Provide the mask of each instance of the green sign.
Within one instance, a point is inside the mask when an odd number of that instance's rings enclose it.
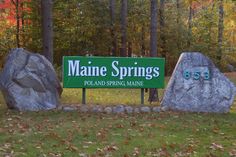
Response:
[[[136,58],[114,57],[92,57],[70,56],[63,56],[63,86],[66,88],[164,88],[164,70],[165,60],[161,58]]]

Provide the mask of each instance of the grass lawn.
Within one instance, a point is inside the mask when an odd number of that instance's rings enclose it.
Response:
[[[94,104],[101,105],[99,104],[106,105],[115,105],[120,104],[133,105],[137,105],[141,103],[141,99],[140,97],[141,93],[141,89],[86,89],[86,102],[89,104]],[[82,89],[63,89],[62,100],[62,102],[70,104],[82,103]],[[151,104],[148,101],[148,92],[146,93],[145,91],[145,105],[154,105],[158,105],[158,102],[154,102]],[[163,90],[161,89],[159,90],[158,90],[160,97],[160,99],[163,95]]]
[[[0,94],[0,156],[46,156],[54,157],[59,156],[84,156],[88,155],[93,156],[122,156],[126,157],[131,156],[217,156],[236,156],[236,100],[230,113],[226,114],[216,114],[178,113],[172,112],[130,115],[83,114],[76,112],[63,112],[59,111],[39,112],[28,112],[24,113],[7,110],[7,109]],[[116,90],[110,89],[96,90],[90,89],[87,93],[87,103],[92,104],[108,105],[117,104],[126,104],[135,105],[139,104],[140,91],[131,89],[125,90]],[[65,89],[62,98],[63,103],[76,103],[81,102],[81,90],[69,89]],[[229,76],[236,84],[236,78],[233,74],[233,77]]]

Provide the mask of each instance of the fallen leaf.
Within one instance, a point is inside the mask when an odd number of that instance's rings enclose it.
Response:
[[[72,151],[73,151],[77,152],[78,150],[78,148],[77,147],[73,145],[69,145],[68,149]]]
[[[212,131],[214,132],[212,133],[218,134],[219,132],[219,128],[215,127],[214,127]]]
[[[133,156],[139,156],[140,153],[139,148],[135,147],[133,152]]]
[[[210,149],[215,150],[223,150],[224,148],[222,145],[214,143],[212,143],[210,147]]]
[[[234,149],[230,151],[229,154],[231,157],[236,157],[236,149]]]

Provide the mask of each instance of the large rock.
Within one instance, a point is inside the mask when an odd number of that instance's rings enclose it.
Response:
[[[224,113],[229,111],[234,99],[236,92],[234,84],[217,69],[211,60],[200,53],[196,52],[191,53],[182,53],[171,77],[166,90],[162,101],[160,106],[168,108],[172,110],[188,111],[195,112],[215,112]]]
[[[62,92],[62,88],[54,70],[53,66],[51,64],[45,57],[38,54],[33,54],[23,49],[19,48],[17,49],[13,49],[9,54],[6,60],[6,63],[2,72],[0,75],[0,88],[4,96],[7,106],[12,109],[16,109],[22,111],[30,111],[47,110],[55,108],[60,104],[59,99]]]

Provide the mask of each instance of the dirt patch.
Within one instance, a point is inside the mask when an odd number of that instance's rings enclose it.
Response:
[[[227,73],[224,73],[227,77],[234,78],[236,79],[236,72],[231,72]]]
[[[226,77],[228,77],[236,86],[236,72],[232,72],[228,73],[224,73]]]

